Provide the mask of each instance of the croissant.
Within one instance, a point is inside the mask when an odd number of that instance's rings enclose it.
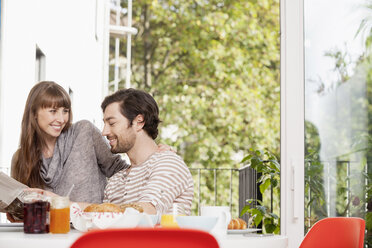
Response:
[[[228,229],[245,229],[247,228],[247,224],[244,220],[239,218],[234,218],[236,219],[231,219],[231,220],[228,226]]]

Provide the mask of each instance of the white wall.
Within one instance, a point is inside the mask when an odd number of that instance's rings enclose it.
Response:
[[[102,124],[102,116],[100,105],[103,96],[102,92],[104,64],[104,23],[106,0],[17,0],[2,0],[2,24],[1,29],[0,74],[0,167],[10,166],[11,156],[18,147],[21,121],[25,103],[29,90],[35,85],[35,60],[36,44],[42,51],[46,57],[45,79],[57,82],[68,91],[69,87],[74,91],[73,108],[74,122],[85,118],[95,123],[100,128]]]

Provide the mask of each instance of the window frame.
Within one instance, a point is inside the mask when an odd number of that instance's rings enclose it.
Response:
[[[304,49],[303,45],[304,37],[304,4],[303,0],[280,0],[280,24],[281,32],[280,36],[281,42],[280,48],[281,58],[281,118],[281,234],[288,237],[288,248],[300,247],[299,246],[304,236],[304,119]]]

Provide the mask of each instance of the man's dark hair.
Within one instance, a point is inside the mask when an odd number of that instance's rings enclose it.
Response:
[[[143,91],[130,88],[117,91],[111,95],[105,97],[105,98],[101,105],[102,111],[104,112],[107,106],[113,103],[118,102],[120,106],[120,111],[129,121],[131,126],[133,121],[139,114],[143,115],[145,124],[143,128],[146,132],[152,139],[156,139],[158,135],[158,124],[161,122],[158,117],[159,113],[158,105],[154,99],[151,95]]]

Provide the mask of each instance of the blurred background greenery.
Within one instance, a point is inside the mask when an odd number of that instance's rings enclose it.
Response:
[[[280,136],[280,102],[279,61],[280,57],[279,36],[279,0],[241,1],[237,0],[225,1],[220,0],[204,1],[175,1],[139,0],[133,2],[133,26],[139,30],[132,43],[132,86],[152,93],[159,104],[162,123],[159,141],[175,147],[190,168],[239,168],[241,159],[247,154],[249,148],[266,148],[279,156]],[[201,205],[229,205],[230,197],[230,171],[217,172],[217,198],[215,203],[214,190],[214,171],[202,171],[201,180]],[[238,173],[234,172],[232,183],[233,195],[232,216],[238,217]],[[197,213],[198,181],[197,171],[193,171],[195,186],[195,200],[193,206],[193,214]],[[125,39],[121,48],[121,55],[126,53]],[[118,88],[124,88],[126,82],[122,81]],[[112,48],[115,40],[111,40]]]

